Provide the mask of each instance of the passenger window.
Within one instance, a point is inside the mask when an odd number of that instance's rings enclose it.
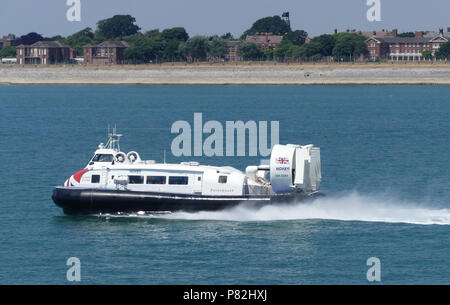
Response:
[[[166,176],[147,176],[147,180],[146,184],[166,184]]]
[[[227,176],[219,176],[218,181],[218,183],[225,184],[227,183]]]
[[[91,161],[94,162],[112,162],[113,160],[113,155],[107,154],[96,154],[92,159]]]
[[[100,181],[100,175],[92,175],[91,179],[91,183],[99,183]]]
[[[143,184],[144,182],[144,176],[129,176],[129,184]]]
[[[188,185],[188,177],[186,176],[172,176],[170,177],[169,178],[169,184],[174,185]]]

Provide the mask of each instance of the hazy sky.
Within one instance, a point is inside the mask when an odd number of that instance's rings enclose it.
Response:
[[[342,31],[349,29],[376,30],[398,28],[400,32],[419,29],[428,30],[436,30],[440,27],[450,27],[450,0],[430,0],[426,1],[410,0],[381,0],[381,22],[370,22],[365,18],[368,7],[365,0],[199,0],[81,0],[81,22],[69,22],[66,18],[67,5],[65,0],[2,0],[0,4],[0,35],[11,33],[21,35],[34,31],[46,36],[53,36],[59,34],[65,36],[89,26],[95,29],[97,21],[118,14],[131,14],[137,19],[137,23],[144,31],[157,28],[161,29],[183,25],[191,36],[198,34],[209,35],[229,32],[238,37],[243,31],[249,28],[254,21],[261,17],[279,15],[285,11],[289,11],[291,16],[292,29],[304,29],[313,36],[323,33],[332,33],[335,27]]]

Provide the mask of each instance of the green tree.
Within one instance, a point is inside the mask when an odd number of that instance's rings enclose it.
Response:
[[[0,51],[0,57],[3,58],[12,58],[16,57],[16,48],[13,46],[4,46]]]
[[[161,38],[167,41],[176,40],[182,42],[180,41],[186,42],[189,38],[189,36],[184,27],[173,27],[175,28],[166,29],[161,32]]]
[[[430,50],[426,50],[422,52],[422,55],[424,59],[431,59],[432,57],[432,52]]]
[[[180,54],[179,49],[179,47],[182,42],[174,39],[166,43],[163,51],[162,54],[163,59],[171,61],[178,60],[184,57]]]
[[[294,59],[298,59],[302,56],[300,56],[301,52],[301,47],[293,44],[287,51],[286,53],[286,57]]]
[[[215,58],[224,58],[228,52],[228,47],[225,39],[218,37],[214,37],[210,42],[210,55]]]
[[[408,37],[412,38],[410,37],[415,37],[415,33],[413,32],[403,32],[405,33],[401,33],[396,36],[401,37]]]
[[[343,60],[352,60],[367,52],[366,42],[365,44],[366,36],[360,35],[353,33],[340,33],[336,34],[337,40],[334,48],[332,54],[337,60],[345,59]]]
[[[275,51],[270,49],[267,49],[263,51],[263,55],[266,60],[274,60],[275,58]]]
[[[146,32],[145,33],[144,35],[149,38],[156,40],[158,39],[162,39],[161,36],[161,31],[160,33],[159,29],[152,29],[154,30],[150,30]]]
[[[157,43],[152,39],[147,37],[140,33],[130,36],[126,37],[125,40],[133,45],[126,49],[124,55],[125,59],[133,63],[147,63],[152,60],[159,60],[160,54],[160,49]]]
[[[308,35],[307,32],[306,32],[302,30],[294,30],[296,31],[291,31],[285,34],[283,38],[283,40],[287,40],[291,42],[291,43],[295,45],[300,46],[304,44],[306,39]]]
[[[29,33],[20,37],[20,43],[26,45],[31,45],[39,41],[43,41],[47,39],[45,38],[39,34],[35,33],[36,32],[32,32],[30,33]]]
[[[312,40],[309,44],[305,44],[300,47],[300,50],[298,50],[298,54],[296,54],[298,57],[304,60],[314,60],[322,58],[323,54],[323,46],[320,42],[316,40],[316,41]]]
[[[253,42],[248,42],[239,46],[237,49],[237,55],[243,59],[246,60],[258,60],[264,57],[264,53],[263,52],[257,44]]]
[[[135,35],[141,28],[135,24],[136,19],[130,15],[116,15],[111,18],[101,20],[97,23],[98,27],[97,31],[99,36],[108,39],[113,39],[125,36]]]
[[[310,51],[314,49],[318,46],[319,46],[320,50],[320,52],[318,52],[323,56],[331,56],[336,43],[337,38],[333,35],[325,34],[319,36],[312,39],[310,43],[318,43],[318,45],[316,45],[312,46],[314,47],[309,50]],[[311,56],[319,53],[309,54]]]
[[[52,41],[59,41],[61,42],[65,40],[65,39],[64,37],[60,35],[55,35],[57,36],[50,37],[49,40]]]
[[[252,27],[243,33],[243,39],[248,35],[254,35],[257,33],[272,33],[276,35],[283,35],[291,31],[290,25],[286,21],[282,20],[280,16],[275,16],[269,17],[262,18],[253,23]]]
[[[203,36],[196,36],[187,40],[185,44],[183,44],[182,49],[186,57],[190,57],[193,60],[206,60],[209,50],[210,52],[210,47],[209,43],[208,38],[207,38]]]
[[[78,56],[82,56],[83,54],[83,46],[87,44],[90,44],[94,42],[94,33],[91,28],[88,27],[84,29],[67,37],[67,38],[61,41],[62,42],[70,46],[76,50]]]
[[[222,38],[228,40],[232,40],[234,39],[233,35],[229,32],[226,33],[226,34],[219,36]]]
[[[274,52],[275,57],[280,58],[284,58],[289,55],[287,55],[288,50],[294,45],[291,41],[287,39],[283,39],[279,46],[277,48]]]
[[[435,54],[436,58],[441,59],[446,59],[450,58],[450,41],[441,45],[439,49]]]

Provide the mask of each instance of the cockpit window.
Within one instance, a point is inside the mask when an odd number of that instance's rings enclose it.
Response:
[[[96,154],[91,161],[94,162],[112,162],[113,160],[113,155],[109,154]]]

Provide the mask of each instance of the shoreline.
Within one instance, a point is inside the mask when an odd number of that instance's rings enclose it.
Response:
[[[330,64],[323,63],[312,64],[248,63],[236,64],[230,63],[220,64],[170,64],[133,66],[129,65],[119,66],[75,66],[67,65],[45,66],[30,66],[0,65],[0,85],[6,85],[450,85],[450,64],[442,63],[380,63]]]

